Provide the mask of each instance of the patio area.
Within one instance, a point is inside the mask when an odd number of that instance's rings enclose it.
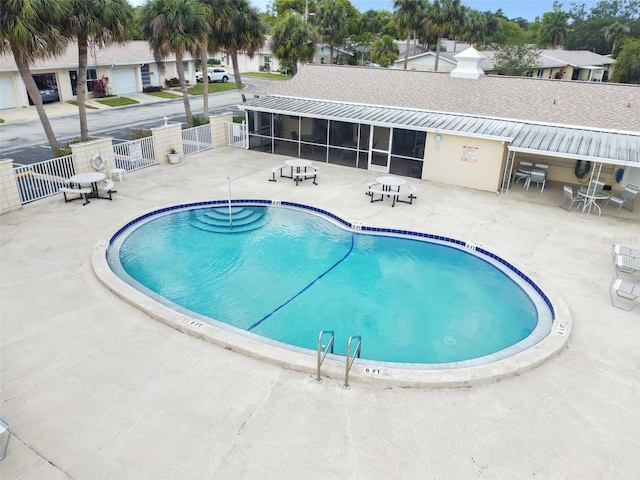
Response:
[[[611,307],[608,286],[615,274],[611,254],[612,242],[640,248],[640,206],[616,214],[612,204],[600,216],[557,208],[563,196],[561,184],[548,183],[542,194],[515,186],[505,196],[409,179],[418,189],[413,204],[370,203],[365,186],[380,174],[322,163],[317,185],[283,178],[270,183],[271,169],[288,158],[232,148],[220,148],[187,157],[177,165],[154,166],[127,175],[110,202],[64,203],[61,195],[29,204],[22,209],[1,216],[0,415],[14,428],[7,456],[0,464],[1,479],[220,479],[433,478],[444,479],[497,478],[591,479],[639,477],[640,373],[640,309],[628,312]],[[565,300],[573,321],[568,347],[557,356],[517,377],[455,389],[406,389],[382,384],[353,382],[347,391],[338,378],[315,384],[313,375],[288,370],[219,347],[166,326],[116,297],[98,281],[91,267],[91,254],[105,234],[145,211],[165,205],[227,198],[227,176],[231,179],[231,198],[283,199],[314,205],[347,219],[370,225],[424,231],[480,244],[517,266]]]

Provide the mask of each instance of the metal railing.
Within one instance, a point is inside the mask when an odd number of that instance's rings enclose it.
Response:
[[[349,381],[349,376],[350,370],[356,357],[359,358],[361,349],[361,336],[351,336],[348,341],[346,354],[345,367],[345,382],[343,386],[346,390],[350,388]],[[350,352],[353,339],[357,339],[356,347],[352,356]]]
[[[247,149],[249,148],[248,133],[247,125],[244,123],[226,122],[226,130],[227,134],[226,145],[234,147]]]
[[[198,126],[182,130],[183,151],[185,156],[193,154],[213,148],[211,133],[211,128],[209,124]]]
[[[72,155],[65,156],[43,161],[28,165],[20,165],[14,166],[14,173],[16,180],[21,201],[23,205],[58,193],[59,188],[67,184],[67,180],[75,174],[75,170]]]
[[[334,349],[334,331],[320,331],[318,338],[317,355],[317,374],[315,379],[316,383],[322,383],[321,374],[321,366],[328,352],[333,353]],[[326,346],[322,344],[323,336],[326,334],[330,334],[330,338]]]
[[[146,137],[140,139],[113,145],[116,167],[124,169],[128,172],[148,167],[153,165],[157,165],[157,161],[155,157],[154,144],[154,137]]]

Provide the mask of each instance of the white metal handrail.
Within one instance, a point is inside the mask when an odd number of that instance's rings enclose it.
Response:
[[[333,353],[334,345],[334,331],[320,331],[318,338],[317,355],[317,374],[315,379],[316,383],[322,383],[321,374],[321,366],[328,352]],[[330,334],[330,338],[328,342],[325,347],[322,343],[323,337],[326,334]]]
[[[346,389],[350,389],[349,380],[349,376],[350,370],[356,357],[359,358],[360,354],[362,341],[361,340],[361,336],[351,336],[348,341],[346,353],[345,367],[345,382],[343,387]],[[354,351],[353,356],[350,354],[352,342],[355,339],[357,339],[356,347]]]

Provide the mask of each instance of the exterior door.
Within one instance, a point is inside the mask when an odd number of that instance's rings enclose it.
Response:
[[[391,147],[391,141],[392,129],[387,127],[373,126],[370,131],[370,145],[368,170],[386,173],[388,174],[389,170]]]

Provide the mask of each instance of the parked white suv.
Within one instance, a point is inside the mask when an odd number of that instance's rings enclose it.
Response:
[[[207,69],[208,78],[209,82],[227,82],[232,75],[223,68],[219,67],[211,67]],[[203,82],[203,73],[200,71],[196,71],[195,76],[197,82]]]

